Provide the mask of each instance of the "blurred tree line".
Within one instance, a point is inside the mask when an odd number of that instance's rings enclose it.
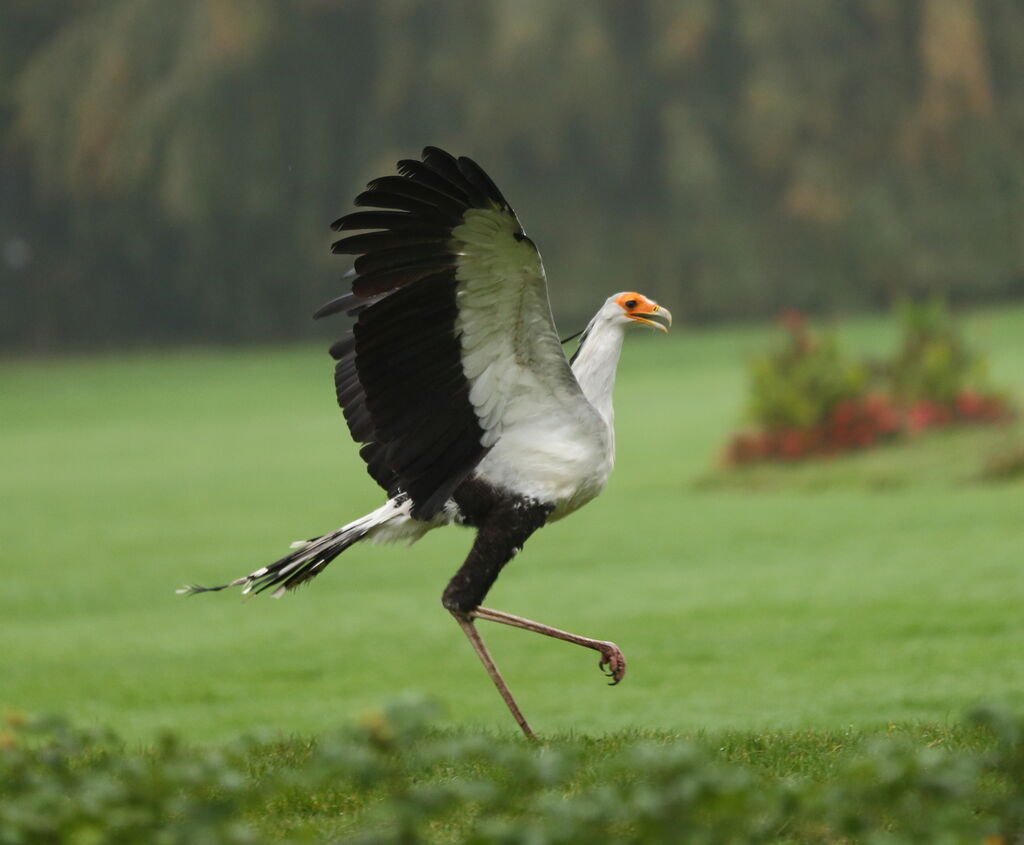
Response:
[[[941,290],[964,302],[1021,294],[1024,272],[1024,6],[1017,0],[490,0],[174,0],[3,0],[0,44],[0,346],[28,350],[176,340],[249,340],[309,336],[308,313],[336,289],[344,264],[328,254],[328,222],[346,210],[360,185],[431,142],[477,158],[501,185],[545,255],[556,309],[570,328],[612,291],[637,287],[693,320],[760,317],[787,305],[812,311],[878,306],[909,290]]]

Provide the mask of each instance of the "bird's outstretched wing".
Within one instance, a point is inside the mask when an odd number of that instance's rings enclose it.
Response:
[[[419,160],[401,160],[397,175],[372,180],[354,204],[374,209],[352,212],[332,224],[335,231],[363,231],[335,242],[333,252],[356,255],[351,292],[329,302],[316,313],[318,317],[343,311],[357,317],[352,332],[333,346],[338,401],[372,477],[393,495],[403,491],[413,500],[412,516],[423,520],[433,517],[507,429],[540,408],[586,403],[561,349],[551,314],[541,259],[511,207],[485,172],[469,158],[457,158],[430,146]]]

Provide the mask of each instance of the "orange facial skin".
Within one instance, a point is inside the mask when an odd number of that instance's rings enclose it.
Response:
[[[672,322],[671,313],[654,301],[637,292],[630,291],[620,294],[615,300],[629,318],[637,322],[652,326],[666,333]],[[646,317],[655,316],[666,323],[656,322]]]

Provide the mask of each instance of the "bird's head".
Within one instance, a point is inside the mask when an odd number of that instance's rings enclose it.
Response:
[[[670,311],[642,294],[630,291],[615,294],[607,300],[602,310],[611,321],[625,325],[643,325],[650,326],[663,332],[667,332],[672,323],[672,316]]]

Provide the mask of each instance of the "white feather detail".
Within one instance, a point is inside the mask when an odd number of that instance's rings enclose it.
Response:
[[[462,370],[470,386],[469,397],[482,432],[480,444],[491,449],[478,466],[477,473],[502,487],[555,504],[559,514],[595,496],[608,476],[609,437],[603,420],[587,400],[567,362],[553,324],[540,257],[530,241],[516,237],[521,230],[513,214],[501,209],[472,209],[453,233],[454,249],[461,254],[456,265],[458,318],[455,326],[462,350]]]
[[[505,398],[500,391],[495,391],[481,403],[473,407],[482,424],[485,429],[490,429],[494,427],[498,417],[505,404]]]
[[[486,249],[491,246],[494,238],[498,231],[497,229],[470,228],[472,229],[463,229],[460,234],[460,240],[468,246]]]
[[[470,378],[471,386],[469,397],[469,401],[476,407],[482,405],[490,395],[495,385],[495,370],[498,365],[493,360],[487,363],[483,370],[475,378]]]
[[[463,349],[462,364],[463,372],[467,379],[472,380],[478,378],[489,365],[493,359],[492,351],[488,348],[480,348],[482,342],[486,339],[486,335],[481,334],[476,338],[477,342],[468,346],[464,340]]]
[[[472,278],[466,280],[463,284],[462,289],[471,294],[493,289],[496,280],[493,278]],[[485,261],[479,259],[474,259],[480,271],[487,273],[492,272]],[[468,256],[464,258],[467,263],[474,260],[473,256]]]

